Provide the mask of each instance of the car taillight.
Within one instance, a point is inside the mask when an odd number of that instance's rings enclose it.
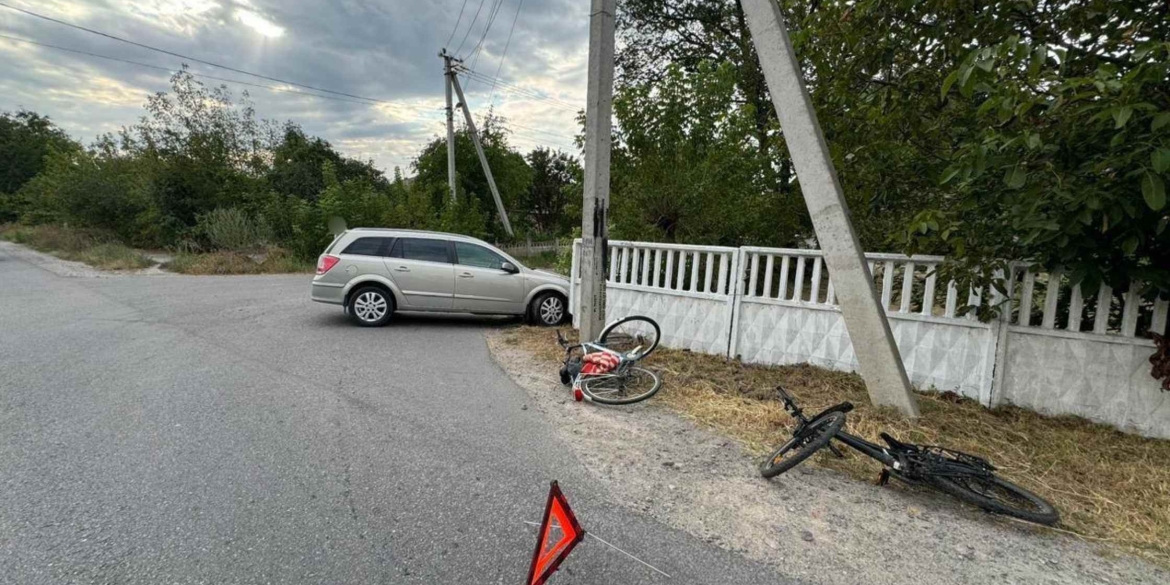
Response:
[[[337,257],[329,255],[324,255],[319,258],[317,266],[316,274],[321,275],[326,273],[337,264],[341,260]]]

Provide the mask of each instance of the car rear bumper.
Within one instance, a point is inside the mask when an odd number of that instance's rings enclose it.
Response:
[[[344,285],[340,284],[319,282],[313,282],[311,289],[311,299],[317,302],[340,305],[344,305]]]

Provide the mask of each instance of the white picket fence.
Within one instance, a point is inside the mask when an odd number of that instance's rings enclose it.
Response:
[[[1148,436],[1170,438],[1170,393],[1162,393],[1149,373],[1153,345],[1144,333],[1166,331],[1168,302],[1142,298],[1140,285],[1120,296],[1105,285],[1090,294],[1069,283],[1061,271],[1035,272],[1020,264],[1007,275],[1007,298],[992,290],[992,302],[1001,307],[1001,318],[985,324],[970,315],[958,317],[960,307],[977,302],[981,291],[959,291],[952,282],[940,283],[935,271],[942,257],[867,253],[871,273],[910,378],[917,388],[956,392],[990,406],[1009,403],[1047,414],[1074,414]],[[810,363],[837,370],[857,371],[856,358],[835,297],[834,286],[819,250],[748,247],[738,248],[616,241],[610,242],[607,317],[644,314],[660,322],[665,346],[739,358],[749,363],[772,364]],[[574,244],[570,306],[577,307],[579,241]]]
[[[524,243],[504,246],[497,244],[497,247],[515,258],[523,258],[532,256],[547,252],[560,252],[569,247],[571,243],[568,239],[558,239],[543,241],[533,241],[530,239]]]

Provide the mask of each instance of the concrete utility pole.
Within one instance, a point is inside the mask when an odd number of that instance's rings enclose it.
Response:
[[[450,195],[453,202],[456,198],[455,150],[454,135],[454,113],[452,93],[453,84],[452,80],[456,74],[452,66],[453,57],[448,54],[445,48],[439,54],[444,60],[445,95],[446,99],[447,143],[448,175]]]
[[[611,124],[615,50],[615,26],[616,0],[593,0],[590,13],[584,183],[582,214],[582,244],[579,264],[581,277],[579,304],[575,309],[580,317],[580,335],[582,340],[593,340],[599,335],[605,324],[608,232],[607,226],[610,188]]]
[[[847,204],[787,33],[782,14],[776,0],[740,0],[779,120],[826,263],[831,272],[840,307],[873,404],[893,406],[909,417],[918,418],[919,410],[883,307],[878,299],[863,251],[851,225]]]
[[[460,106],[464,114],[469,131],[485,174],[498,211],[499,217],[510,237],[514,234],[487,160],[469,109],[460,84],[456,75],[450,75],[449,79],[457,94]]]

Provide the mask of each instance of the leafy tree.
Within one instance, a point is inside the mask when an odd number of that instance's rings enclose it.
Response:
[[[363,178],[380,188],[386,188],[388,184],[383,174],[370,164],[345,157],[332,148],[330,143],[320,138],[307,136],[298,125],[290,122],[285,125],[282,140],[273,148],[271,169],[267,173],[269,187],[277,192],[315,201],[325,186],[325,179],[322,170],[326,163],[332,165],[338,181],[343,182],[352,179]]]
[[[150,193],[149,175],[137,158],[119,156],[97,149],[90,151],[73,149],[65,151],[53,151],[45,160],[45,168],[21,189],[18,196],[28,203],[22,219],[30,223],[64,222],[84,227],[100,228],[115,233],[126,241],[141,245],[153,245],[158,243],[156,227],[158,218],[153,209]]]
[[[489,114],[482,122],[479,133],[483,148],[504,205],[515,228],[521,228],[524,216],[519,206],[532,181],[532,171],[522,156],[509,147],[504,120]],[[496,206],[469,133],[464,129],[456,132],[456,161],[457,195],[473,197],[477,202],[476,207],[485,214],[488,239],[505,240],[509,237],[496,217]],[[450,197],[447,174],[447,147],[445,137],[435,139],[423,149],[413,164],[416,174],[414,186],[430,194],[432,208],[441,209]]]
[[[533,172],[533,181],[521,200],[520,208],[526,212],[529,226],[537,233],[550,236],[563,236],[569,234],[574,226],[580,226],[579,204],[574,205],[582,196],[582,169],[576,158],[565,153],[544,148],[536,148],[528,154],[527,161]]]
[[[615,115],[620,125],[613,159],[614,191],[611,217],[614,237],[726,244],[735,244],[795,236],[795,224],[779,225],[775,201],[763,185],[764,179],[759,172],[761,152],[745,138],[752,125],[750,108],[728,106],[735,91],[734,68],[728,64],[705,63],[692,74],[672,66],[659,83],[624,86],[615,100]]]
[[[78,152],[82,147],[71,139],[47,117],[30,111],[20,111],[14,114],[6,112],[0,114],[0,169],[0,221],[14,220],[21,214],[28,202],[14,196],[22,187],[45,169],[46,159],[52,152]]]
[[[941,100],[963,116],[951,130],[953,147],[945,151],[949,164],[936,175],[946,192],[910,223],[903,238],[910,248],[943,247],[953,261],[952,272],[978,285],[994,284],[1002,288],[993,271],[1005,269],[1005,259],[1032,261],[1049,268],[1065,267],[1074,283],[1081,282],[1089,292],[1103,281],[1123,291],[1133,279],[1170,295],[1170,210],[1166,203],[1165,185],[1170,176],[1170,6],[1157,2],[1110,2],[1087,0],[1054,4],[997,3],[993,16],[998,25],[962,54],[941,85]]]

